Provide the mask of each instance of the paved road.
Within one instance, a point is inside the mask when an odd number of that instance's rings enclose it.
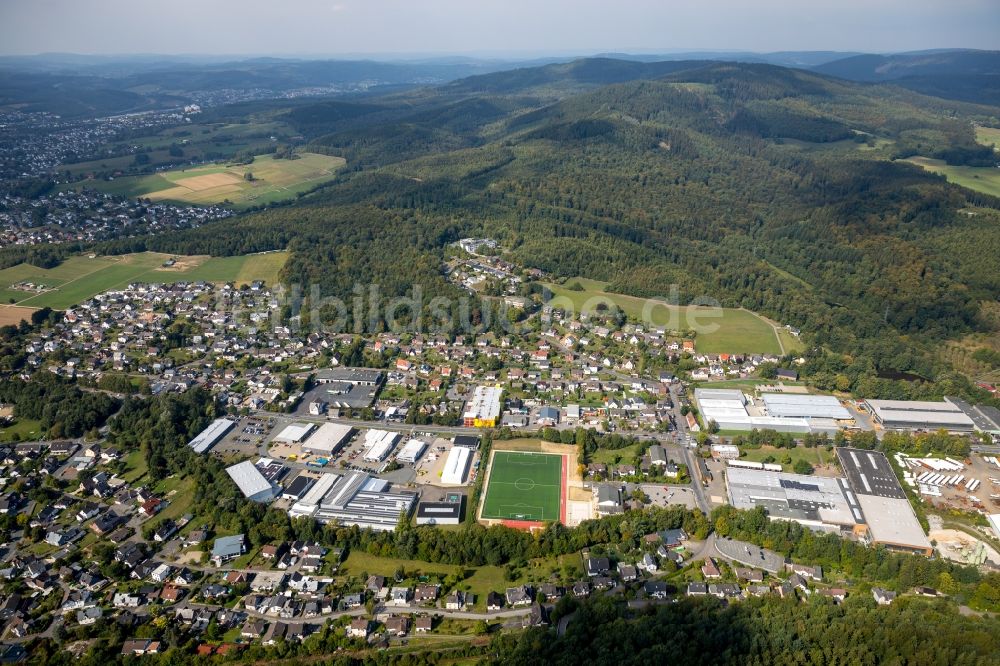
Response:
[[[694,494],[699,508],[707,515],[710,511],[710,506],[705,496],[704,489],[699,479],[700,475],[697,468],[697,462],[694,458],[690,449],[682,445],[680,450],[683,457],[688,468],[691,481],[690,486]]]
[[[279,414],[258,409],[253,415],[264,418],[284,418],[296,422],[301,421],[315,423],[334,423],[351,426],[358,428],[373,428],[398,432],[404,432],[408,433],[414,431],[429,432],[449,434],[481,434],[483,430],[472,427],[456,426],[444,426],[431,424],[425,425],[418,425],[385,421],[373,421],[339,417],[334,418],[306,415],[301,416],[297,415]]]
[[[457,619],[474,620],[490,620],[520,617],[530,613],[530,607],[510,609],[502,611],[481,613],[468,611],[452,610],[434,607],[412,606],[393,606],[379,605],[374,608],[373,615],[385,614],[436,615]],[[330,613],[309,617],[284,618],[245,609],[238,605],[235,610],[255,619],[280,620],[288,624],[314,623],[344,617],[356,617],[368,615],[365,607],[334,611]],[[172,607],[175,612],[184,608],[216,610],[223,608],[216,604],[205,604],[189,601],[182,601]]]

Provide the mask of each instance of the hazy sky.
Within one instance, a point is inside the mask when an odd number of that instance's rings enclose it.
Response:
[[[946,47],[1000,49],[1000,0],[163,0],[0,0],[0,54],[28,54],[44,52],[203,54],[275,54],[312,55],[418,53],[592,53],[604,51],[701,49],[770,51],[787,50],[896,51]]]

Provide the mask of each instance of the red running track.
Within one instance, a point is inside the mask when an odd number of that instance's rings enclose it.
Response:
[[[562,459],[561,490],[560,501],[560,522],[564,525],[566,525],[567,519],[567,505],[568,483],[568,456],[563,454]]]
[[[560,522],[566,524],[568,490],[568,470],[569,460],[568,456],[562,455],[561,478],[560,515]],[[504,525],[516,529],[527,530],[531,530],[544,528],[545,523],[541,521],[515,520],[507,519],[499,521]]]

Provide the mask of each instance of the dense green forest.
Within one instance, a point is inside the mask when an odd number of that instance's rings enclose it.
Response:
[[[633,665],[657,663],[778,665],[789,664],[885,664],[984,665],[1000,663],[996,637],[1000,627],[996,618],[965,618],[941,605],[914,600],[879,608],[870,597],[850,597],[841,605],[816,597],[803,604],[781,599],[752,599],[728,606],[715,599],[688,601],[636,611],[633,616],[607,599],[599,599],[578,608],[563,636],[536,628],[521,635],[498,636],[490,663],[560,665],[564,664]]]
[[[932,98],[889,86],[863,86],[769,65],[684,63],[635,67],[599,59],[562,66],[485,75],[446,86],[348,101],[300,104],[288,111],[268,110],[300,130],[313,150],[346,156],[349,166],[335,182],[294,203],[195,230],[107,243],[101,249],[112,253],[146,249],[224,255],[288,247],[293,253],[283,275],[290,283],[319,286],[322,294],[350,298],[355,284],[377,283],[384,295],[406,294],[419,283],[423,298],[459,295],[440,275],[444,246],[465,235],[482,234],[497,238],[516,262],[561,276],[581,275],[610,282],[610,289],[639,296],[665,295],[670,284],[679,284],[682,301],[706,295],[728,306],[743,306],[804,330],[809,341],[878,370],[905,370],[933,380],[948,369],[935,352],[938,341],[995,326],[981,312],[1000,292],[1000,277],[988,264],[1000,249],[1000,201],[946,183],[943,179],[892,159],[914,154],[937,155],[964,162],[983,158],[982,146],[975,143],[972,121],[997,124],[998,109]]]

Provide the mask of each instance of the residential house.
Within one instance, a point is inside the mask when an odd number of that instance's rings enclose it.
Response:
[[[216,567],[220,567],[224,563],[236,558],[243,554],[245,550],[245,542],[243,533],[237,535],[222,537],[216,539],[212,550],[211,561]]]
[[[370,624],[368,619],[358,618],[351,621],[351,623],[345,628],[347,637],[366,639],[369,636]]]
[[[492,591],[490,591],[487,596],[487,610],[491,612],[501,610],[504,604],[504,596]]]
[[[533,602],[532,591],[528,586],[523,585],[518,587],[507,588],[506,593],[506,601],[508,606],[515,607],[521,607],[530,605]]]
[[[588,576],[592,577],[596,576],[607,575],[610,570],[610,560],[605,557],[598,557],[596,558],[587,558],[585,561],[585,569]]]

